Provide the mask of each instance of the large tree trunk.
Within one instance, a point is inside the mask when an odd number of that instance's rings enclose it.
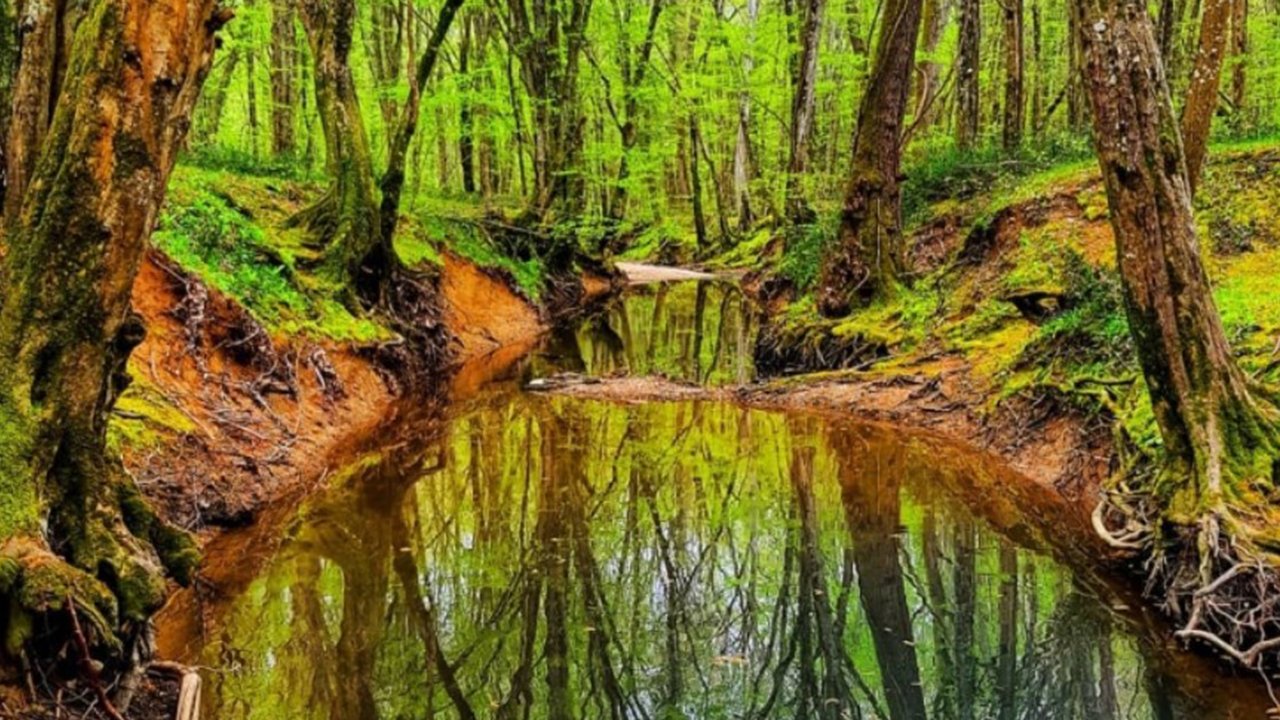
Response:
[[[1192,194],[1196,188],[1206,153],[1213,117],[1217,108],[1221,71],[1227,49],[1233,0],[1205,0],[1200,30],[1200,38],[1182,116],[1181,131],[1185,149],[1187,177]]]
[[[1277,439],[1274,408],[1255,394],[1234,360],[1219,317],[1197,243],[1188,169],[1156,41],[1143,0],[1074,0],[1075,11],[1099,160],[1108,194],[1129,323],[1164,444],[1166,464],[1154,491],[1163,520],[1186,526],[1201,523],[1200,553],[1216,553],[1219,518],[1255,488],[1271,486]]]
[[[1003,0],[1001,7],[1003,18],[1005,61],[1005,85],[1003,127],[1002,137],[1004,149],[1010,151],[1017,149],[1021,144],[1024,126],[1025,103],[1024,94],[1025,85],[1024,50],[1024,21],[1023,0]]]
[[[803,185],[809,162],[809,147],[816,115],[816,88],[820,41],[822,34],[822,22],[825,0],[806,0],[802,9],[799,39],[799,57],[794,60],[792,110],[789,144],[789,157],[787,169],[785,209],[788,221],[797,224],[811,223],[815,218],[807,199]]]
[[[957,47],[955,121],[957,145],[962,149],[969,149],[976,143],[980,121],[979,91],[980,71],[981,11],[980,0],[959,0],[959,35]]]
[[[295,155],[297,151],[295,108],[299,101],[296,83],[296,70],[298,63],[298,53],[293,0],[272,0],[272,35],[270,49],[270,76],[272,107],[272,152],[275,157],[287,157]]]
[[[88,5],[76,31],[70,57],[53,68],[39,64],[23,66],[23,87],[48,87],[49,76],[64,77],[49,126],[14,129],[19,139],[34,131],[42,137],[24,193],[13,200],[20,209],[5,227],[0,323],[0,501],[0,550],[9,640],[23,641],[32,627],[29,614],[62,609],[69,594],[102,635],[119,633],[125,620],[137,627],[163,599],[162,566],[184,581],[194,569],[195,549],[189,538],[157,521],[106,444],[107,419],[116,397],[127,384],[126,361],[145,331],[129,304],[131,289],[214,49],[214,31],[230,17],[211,0],[96,0]]]
[[[903,120],[908,99],[921,14],[921,0],[886,0],[884,33],[877,49],[874,70],[861,105],[853,159],[836,243],[824,259],[818,294],[819,311],[828,316],[847,315],[856,299],[860,304],[889,293],[899,282],[903,251],[902,245],[900,167]]]

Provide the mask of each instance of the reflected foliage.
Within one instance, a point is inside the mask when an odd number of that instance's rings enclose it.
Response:
[[[608,308],[587,318],[575,328],[562,329],[553,333],[544,362],[556,370],[567,370],[597,377],[616,375],[657,376],[705,385],[743,384],[755,378],[752,356],[758,328],[757,310],[735,285],[713,281],[637,286],[614,301]]]
[[[742,409],[721,402],[628,406],[494,391],[496,396],[453,420],[442,439],[424,451],[403,450],[303,509],[280,553],[243,595],[232,600],[200,660],[221,670],[209,674],[205,711],[217,718],[833,718],[1232,718],[1233,700],[1186,691],[1187,679],[1165,671],[1157,650],[1063,566],[996,533],[949,495],[955,473],[982,472],[969,464],[952,468],[936,447],[881,428]]]

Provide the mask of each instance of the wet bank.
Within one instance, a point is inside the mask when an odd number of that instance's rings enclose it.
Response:
[[[1044,717],[1259,718],[1269,703],[1258,682],[1224,677],[1209,662],[1170,646],[1166,627],[1104,569],[1082,513],[1056,493],[1014,472],[991,456],[928,434],[812,413],[744,408],[725,397],[627,404],[525,390],[566,376],[660,375],[676,386],[733,385],[750,380],[751,309],[729,285],[688,283],[642,288],[568,332],[557,333],[532,355],[469,375],[475,396],[369,446],[323,493],[284,515],[254,557],[210,551],[208,568],[240,567],[235,582],[205,584],[166,611],[160,626],[162,651],[206,669],[205,717],[797,717]]]

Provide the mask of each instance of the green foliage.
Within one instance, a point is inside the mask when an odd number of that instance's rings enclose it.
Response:
[[[186,270],[193,273],[210,286],[234,299],[269,329],[287,334],[366,342],[385,337],[387,332],[368,319],[357,318],[324,291],[310,292],[306,289],[289,253],[272,243],[262,228],[223,195],[197,183],[195,188],[186,188],[165,211],[153,239],[155,245]]]
[[[1070,308],[1046,321],[1039,331],[1035,342],[1024,352],[1023,361],[1044,364],[1056,358],[1066,359],[1076,367],[1100,368],[1113,372],[1133,369],[1133,347],[1124,313],[1122,290],[1118,273],[1112,269],[1093,267],[1076,252],[1068,251],[1062,283]]]
[[[311,170],[298,158],[269,156],[265,157],[256,157],[251,153],[239,147],[218,144],[214,145],[205,144],[196,147],[184,155],[184,162],[192,166],[207,170],[235,173],[239,175],[299,180],[317,178],[316,174]]]
[[[421,243],[431,243],[437,248],[447,249],[483,268],[498,270],[508,274],[522,292],[535,301],[540,298],[545,288],[547,269],[539,256],[518,257],[507,248],[499,245],[483,226],[474,222],[429,215],[419,217],[422,239],[400,243],[412,249],[413,256],[430,257],[433,252],[421,247]]]
[[[809,225],[792,226],[785,230],[785,244],[781,261],[778,270],[781,275],[793,283],[799,293],[806,293],[814,287],[820,275],[822,259],[829,245],[835,241],[835,222],[833,218]]]
[[[993,188],[1016,187],[1026,178],[1091,158],[1093,150],[1086,133],[1055,133],[1028,144],[1011,154],[992,143],[966,152],[947,142],[929,144],[917,150],[904,168],[906,179],[903,186],[903,213],[909,227],[929,219],[933,206],[944,201],[964,201],[982,194],[990,196]]]

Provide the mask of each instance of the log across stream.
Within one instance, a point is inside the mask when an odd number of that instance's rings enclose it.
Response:
[[[436,419],[361,458],[303,506],[288,509],[260,553],[208,556],[207,565],[239,568],[234,581],[179,598],[160,619],[160,647],[174,659],[204,668],[203,718],[767,718],[1259,718],[1271,704],[1260,681],[1223,676],[1212,662],[1177,649],[1142,601],[1097,562],[1097,546],[1079,509],[985,455],[928,435],[824,415],[746,409],[726,400],[614,403],[525,391],[529,380],[564,372],[657,374],[685,382],[726,385],[750,382],[754,326],[748,304],[732,285],[692,282],[632,289],[618,304],[562,332]]]

